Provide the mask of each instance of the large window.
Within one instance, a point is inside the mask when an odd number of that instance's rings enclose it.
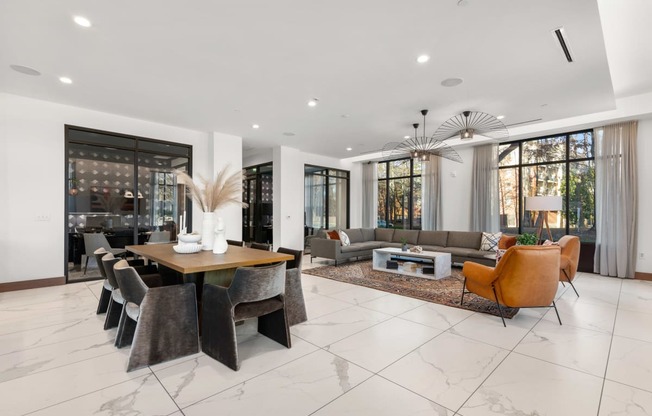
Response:
[[[347,171],[309,165],[305,165],[304,190],[304,204],[305,210],[304,217],[306,235],[312,234],[315,229],[334,229],[348,228],[349,224],[349,172]]]
[[[594,196],[595,178],[592,131],[587,131],[576,132],[501,144],[499,148],[500,200],[500,215],[501,231],[509,233],[535,232],[538,212],[524,211],[525,198],[531,196],[563,196],[563,210],[559,212],[550,212],[548,219],[554,240],[566,234],[578,235],[584,242],[595,242],[595,201]]]
[[[382,228],[421,229],[421,216],[422,198],[421,173],[422,163],[409,158],[378,163],[378,212],[377,227]]]

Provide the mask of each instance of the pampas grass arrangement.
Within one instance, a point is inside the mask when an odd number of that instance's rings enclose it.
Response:
[[[229,165],[224,170],[220,171],[214,181],[209,180],[198,174],[200,185],[196,184],[192,178],[187,173],[178,170],[176,171],[178,183],[185,185],[191,197],[201,208],[202,212],[214,212],[219,208],[232,203],[239,204],[246,208],[247,204],[241,202],[242,192],[242,171],[237,171],[229,175],[228,173]]]

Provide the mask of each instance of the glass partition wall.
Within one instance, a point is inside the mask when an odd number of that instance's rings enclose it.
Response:
[[[179,225],[179,216],[185,212],[188,216],[187,223],[190,229],[192,214],[184,187],[176,183],[175,169],[191,173],[191,161],[192,147],[184,145],[66,125],[66,174],[66,231],[68,236],[66,248],[67,270],[67,281],[100,278],[94,259],[90,259],[86,269],[86,254],[83,233],[103,233],[112,247],[119,248],[131,244],[144,244],[153,231],[169,231],[171,240],[175,240]]]
[[[349,227],[349,172],[347,171],[309,165],[305,165],[304,188],[304,238],[315,234],[318,229],[343,229]]]
[[[243,188],[243,202],[248,203],[247,207],[243,208],[243,241],[248,242],[255,242],[273,244],[273,166],[271,163],[262,165],[252,166],[244,169]]]

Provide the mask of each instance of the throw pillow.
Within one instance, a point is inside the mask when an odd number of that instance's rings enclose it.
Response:
[[[498,249],[505,249],[505,250],[515,245],[517,241],[516,236],[504,235],[502,235],[499,241],[498,245]]]
[[[558,242],[554,242],[550,240],[546,239],[543,243],[542,245],[545,246],[555,245],[559,245],[559,243]]]
[[[350,239],[348,235],[343,231],[339,231],[339,238],[341,241],[342,246],[349,246],[350,244]]]
[[[496,266],[498,263],[504,255],[507,250],[508,249],[497,249],[496,254]]]
[[[327,233],[328,239],[339,240],[340,240],[340,238],[339,233],[335,230],[331,231],[327,231]]]
[[[483,232],[481,241],[480,250],[485,251],[493,251],[495,252],[498,248],[498,243],[502,235],[502,232],[496,233],[487,233]]]

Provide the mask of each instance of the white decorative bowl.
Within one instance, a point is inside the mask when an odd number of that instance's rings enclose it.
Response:
[[[181,242],[188,243],[195,243],[199,242],[201,238],[201,234],[195,233],[191,233],[193,234],[180,234],[179,233],[178,238]]]
[[[181,254],[190,254],[199,252],[202,248],[203,247],[199,244],[185,243],[187,244],[175,245],[173,247],[174,251]]]

